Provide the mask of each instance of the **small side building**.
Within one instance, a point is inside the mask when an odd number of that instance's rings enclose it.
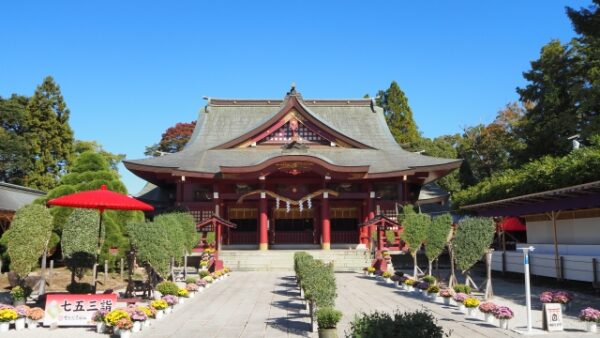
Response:
[[[600,277],[598,272],[600,256],[600,180],[583,184],[494,201],[464,206],[462,210],[474,212],[481,216],[498,217],[518,216],[526,221],[526,231],[527,243],[519,244],[515,251],[499,251],[494,253],[492,270],[523,273],[522,251],[518,248],[532,245],[535,249],[531,255],[530,266],[532,275],[551,277],[561,280],[565,279],[592,282],[596,285]]]
[[[20,208],[31,203],[36,199],[44,196],[45,192],[25,187],[8,183],[0,182],[0,235],[8,229],[16,211]]]

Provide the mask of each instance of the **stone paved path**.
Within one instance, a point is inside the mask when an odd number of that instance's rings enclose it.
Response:
[[[176,337],[209,337],[213,338],[258,337],[278,338],[282,337],[317,337],[318,335],[309,332],[310,322],[291,273],[279,272],[235,272],[228,279],[216,284],[201,294],[175,309],[174,313],[157,322],[152,327],[132,336],[141,338]],[[339,336],[343,336],[355,314],[362,312],[380,311],[391,312],[396,310],[409,311],[426,308],[430,310],[445,330],[452,333],[451,337],[520,337],[516,332],[501,330],[480,320],[468,319],[455,308],[428,302],[412,294],[380,283],[356,273],[338,273],[336,275],[339,291],[336,306],[343,311],[344,317],[339,327]],[[8,337],[53,337],[75,336],[79,338],[90,337],[109,337],[98,334],[87,328],[63,328],[55,330],[43,329],[28,330],[17,332],[13,330],[1,335]],[[571,316],[566,322],[567,332],[545,335],[551,337],[570,337],[592,335],[581,332],[584,325]],[[517,309],[515,318],[510,327],[525,324],[524,310],[516,304],[519,300],[497,297],[494,301]],[[514,284],[496,281],[495,288],[498,293],[516,294],[520,292]],[[534,311],[535,326],[539,326],[540,310]]]

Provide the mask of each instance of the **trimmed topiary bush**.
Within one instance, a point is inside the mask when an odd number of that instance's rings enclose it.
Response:
[[[163,296],[168,295],[177,296],[179,289],[179,288],[176,283],[168,281],[164,281],[156,285],[156,290],[160,292]]]

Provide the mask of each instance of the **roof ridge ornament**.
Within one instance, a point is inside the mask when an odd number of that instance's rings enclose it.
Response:
[[[296,84],[295,82],[292,82],[290,90],[286,93],[286,96],[294,96],[300,98],[302,98],[301,94],[298,91],[297,93]]]

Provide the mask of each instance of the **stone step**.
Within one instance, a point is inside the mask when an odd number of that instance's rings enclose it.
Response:
[[[309,253],[316,259],[320,259],[326,262],[333,262],[335,271],[361,271],[363,267],[369,265],[371,261],[368,252],[357,250],[333,250],[329,251],[315,250],[271,250],[267,251],[249,250],[224,250],[220,252],[220,257],[223,261],[225,265],[234,269],[244,271],[293,271],[293,259],[295,252],[302,251]]]

